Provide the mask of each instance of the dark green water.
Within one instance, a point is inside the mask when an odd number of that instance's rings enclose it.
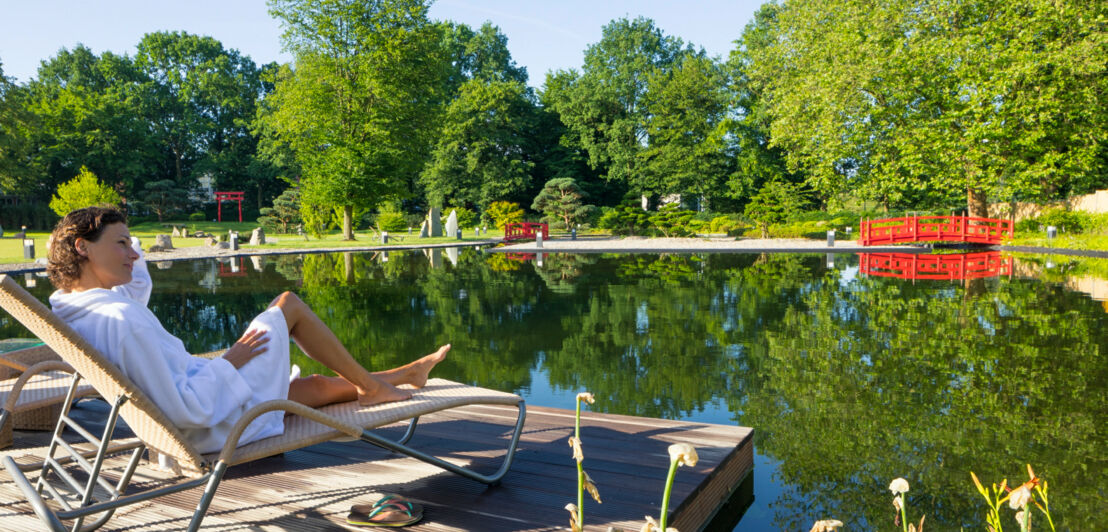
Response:
[[[908,479],[910,518],[925,513],[927,530],[984,530],[985,505],[970,481],[970,470],[986,481],[1026,481],[1025,463],[1049,481],[1052,511],[1060,530],[1095,530],[1103,525],[1108,467],[1108,315],[1105,304],[1073,289],[1091,271],[1108,271],[1104,262],[1033,258],[1017,261],[1016,276],[968,281],[909,281],[859,275],[856,255],[836,255],[830,268],[825,255],[547,255],[542,266],[463,249],[455,266],[443,253],[432,261],[422,252],[392,252],[387,263],[374,254],[322,254],[243,259],[238,273],[212,260],[174,263],[170,269],[151,268],[156,288],[150,307],[192,352],[216,349],[238,337],[246,323],[283,289],[299,292],[369,368],[392,367],[447,341],[455,346],[437,376],[520,393],[532,404],[571,409],[578,390],[596,394],[596,411],[750,426],[756,429],[754,501],[734,530],[807,530],[815,520],[834,517],[854,529],[895,529],[888,483],[897,476]],[[0,338],[28,335],[5,315],[0,315]],[[43,278],[32,291],[44,300],[52,289]],[[1004,525],[1017,529],[1011,510],[1003,508]],[[301,355],[296,361],[309,373],[319,369]],[[567,502],[575,487],[566,485]]]

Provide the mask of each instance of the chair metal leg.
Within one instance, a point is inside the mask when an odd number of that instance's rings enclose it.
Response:
[[[227,463],[221,460],[215,465],[208,481],[207,485],[195,511],[191,522],[188,529],[189,532],[196,532],[199,528],[202,521],[210,505],[223,476],[227,468]]]
[[[456,465],[407,446],[402,443],[384,438],[376,435],[367,430],[363,431],[361,439],[367,442],[389,450],[404,454],[470,479],[490,485],[496,485],[510,469],[526,417],[525,402],[521,399],[517,405],[518,411],[518,416],[508,448],[507,453],[499,469],[491,475],[484,475],[467,468]],[[409,428],[409,432],[414,432],[414,422]],[[407,434],[404,440],[405,442],[411,435]]]

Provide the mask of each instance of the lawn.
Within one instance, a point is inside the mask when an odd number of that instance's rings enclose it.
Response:
[[[340,232],[334,231],[319,239],[291,234],[268,234],[266,239],[278,241],[258,246],[248,246],[250,233],[258,224],[245,222],[147,222],[130,227],[131,234],[140,238],[144,247],[153,246],[155,234],[171,234],[173,226],[188,228],[191,233],[201,231],[216,235],[226,235],[229,230],[237,230],[240,234],[240,246],[244,249],[305,249],[380,246],[380,236],[366,231],[356,231],[354,241],[344,241]],[[407,231],[390,235],[389,246],[427,245],[460,242],[476,242],[503,238],[503,231],[490,230],[487,235],[475,236],[473,230],[464,231],[462,240],[448,237],[427,238],[419,239],[418,233],[408,236]],[[33,259],[24,259],[22,239],[0,238],[0,263],[30,263]],[[35,257],[46,256],[46,243],[49,233],[43,232],[30,232],[27,237],[35,240]],[[206,238],[188,238],[174,237],[173,246],[179,248],[193,247],[205,245]]]

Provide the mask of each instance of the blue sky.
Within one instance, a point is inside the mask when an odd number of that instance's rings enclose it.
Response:
[[[154,31],[182,31],[215,37],[227,47],[237,49],[258,63],[290,61],[290,56],[281,52],[279,23],[268,15],[265,0],[16,0],[0,0],[0,61],[5,75],[23,82],[34,76],[41,61],[54,56],[62,48],[72,48],[80,42],[99,54],[104,51],[132,55],[143,34]],[[540,87],[548,70],[581,67],[583,49],[599,40],[602,26],[615,18],[643,16],[653,19],[663,31],[705,48],[709,54],[726,57],[762,0],[699,0],[677,1],[651,0],[536,1],[528,0],[438,0],[431,8],[431,18],[456,20],[478,28],[486,19],[499,26],[508,39],[508,46],[516,62],[528,69],[531,85]]]

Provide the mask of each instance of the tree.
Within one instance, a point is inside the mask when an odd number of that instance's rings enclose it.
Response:
[[[283,143],[292,149],[301,170],[301,192],[304,206],[333,205],[343,207],[343,238],[353,239],[353,208],[372,208],[381,201],[403,195],[426,161],[439,117],[439,105],[449,69],[440,28],[429,23],[426,4],[418,0],[386,0],[370,3],[352,0],[270,0],[271,13],[283,23],[282,44],[295,55],[295,69],[283,72],[261,118],[267,142]]]
[[[61,217],[72,211],[90,206],[105,205],[119,206],[121,200],[120,196],[110,187],[100,182],[98,178],[87,168],[82,166],[77,176],[58,187],[57,193],[50,202],[50,208]]]
[[[588,47],[582,72],[558,72],[553,75],[559,86],[556,99],[551,102],[569,131],[567,143],[578,145],[588,154],[588,164],[595,169],[600,169],[605,179],[622,182],[637,191],[653,189],[653,179],[642,171],[640,153],[647,144],[648,112],[643,100],[648,88],[648,75],[657,70],[668,71],[687,50],[680,39],[664,35],[651,20],[639,17],[633,20],[618,19],[603,27],[601,41]]]
[[[290,187],[273,200],[272,207],[262,208],[258,222],[270,230],[285,233],[290,232],[290,227],[301,223],[300,208],[300,193],[298,187]]]
[[[659,195],[676,194],[689,194],[704,196],[717,192],[721,188],[729,160],[717,131],[726,115],[728,102],[725,77],[720,66],[716,61],[701,54],[687,53],[670,69],[655,68],[647,75],[643,106],[648,117],[645,132],[650,144],[639,153],[643,173],[650,178],[641,181],[642,191]]]
[[[588,205],[583,202],[585,195],[572,178],[556,178],[547,182],[540,194],[535,198],[531,208],[536,211],[544,213],[549,222],[568,230],[596,210],[596,206]]]
[[[154,212],[159,222],[163,221],[165,217],[181,212],[187,209],[189,202],[188,190],[180,187],[173,179],[165,179],[161,180],[148,182],[143,186],[143,190],[140,195],[142,206]]]
[[[87,48],[79,45],[72,50],[63,49],[54,57],[44,61],[38,70],[37,77],[26,84],[23,102],[31,116],[27,129],[29,148],[22,163],[29,182],[24,191],[33,199],[48,199],[59,184],[70,179],[84,166],[125,195],[134,190],[150,177],[161,178],[163,167],[160,158],[161,148],[152,137],[143,106],[142,84],[146,79],[129,58],[105,52],[98,57]]]
[[[749,72],[753,64],[753,56],[770,44],[775,34],[776,13],[780,6],[775,3],[766,3],[755,12],[753,21],[747,25],[730,56],[726,65],[730,101],[728,105],[729,111],[720,127],[715,130],[713,140],[723,145],[726,153],[732,157],[730,174],[727,178],[726,194],[732,198],[746,202],[766,183],[775,180],[798,183],[803,181],[803,176],[788,169],[785,152],[781,147],[771,145],[769,108],[762,93],[751,80]]]
[[[768,238],[769,225],[786,221],[790,216],[799,212],[807,202],[804,192],[797,185],[780,181],[770,181],[764,185],[745,207],[745,215],[759,225],[762,238]]]
[[[773,8],[772,36],[751,52],[750,76],[770,107],[772,143],[787,150],[790,169],[806,171],[809,184],[826,197],[851,188],[883,204],[948,205],[962,197],[971,215],[985,216],[986,200],[1047,199],[1089,187],[1103,173],[1098,167],[1107,115],[1103,111],[1108,65],[1097,59],[1108,51],[1103,23],[1104,9],[1100,4],[1065,5],[1039,0],[982,0],[924,5],[907,0],[865,5],[847,0],[821,1],[794,0]]]
[[[34,177],[34,171],[28,166],[31,148],[31,137],[34,127],[32,123],[33,116],[26,108],[26,91],[3,73],[2,63],[0,63],[0,194],[13,194],[26,195],[33,187],[30,177]]]
[[[530,173],[534,165],[527,157],[528,134],[534,127],[534,105],[528,95],[528,89],[520,82],[469,80],[462,85],[458,97],[449,104],[445,113],[443,127],[430,160],[421,177],[421,183],[426,187],[429,203],[442,207],[447,201],[468,203],[483,211],[492,201],[510,197],[526,189],[530,182]]]
[[[181,32],[157,32],[146,34],[139,43],[134,65],[149,79],[144,85],[145,105],[150,126],[159,143],[168,149],[170,175],[165,176],[185,188],[195,188],[197,178],[203,175],[211,177],[217,190],[232,186],[240,190],[248,183],[255,186],[260,209],[262,190],[273,177],[262,172],[262,181],[250,170],[257,170],[255,159],[257,141],[248,128],[256,115],[256,103],[265,91],[260,71],[252,60],[233,49],[225,49],[217,39]]]
[[[491,221],[495,228],[503,231],[508,223],[522,222],[525,214],[518,203],[502,201],[498,201],[490,204],[484,213],[486,218]]]

